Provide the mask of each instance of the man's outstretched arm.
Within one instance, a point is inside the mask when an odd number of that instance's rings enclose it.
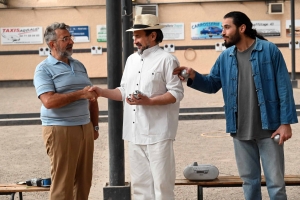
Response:
[[[122,95],[119,89],[115,88],[117,89],[104,89],[96,86],[92,86],[89,90],[90,92],[94,91],[97,95],[99,97],[103,97],[113,100],[118,101],[122,101]]]

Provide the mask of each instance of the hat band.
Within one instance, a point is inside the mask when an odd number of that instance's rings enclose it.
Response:
[[[132,28],[136,28],[134,29],[141,28],[146,28],[151,26],[140,24],[135,24],[135,26],[134,24]]]
[[[140,24],[135,24],[135,26],[134,24],[132,28],[136,29],[143,28],[147,28],[151,26]],[[158,25],[160,24],[155,24]]]

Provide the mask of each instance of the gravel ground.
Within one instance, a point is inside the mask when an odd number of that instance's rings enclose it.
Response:
[[[197,120],[179,121],[178,133],[174,145],[176,160],[176,174],[177,178],[184,178],[183,171],[186,166],[196,161],[200,164],[212,164],[218,167],[220,175],[238,175],[234,157],[232,139],[225,132],[225,119],[219,120]],[[49,159],[44,148],[40,125],[29,125],[25,126],[0,126],[0,183],[12,183],[38,177],[50,177],[50,170]],[[103,185],[109,181],[108,128],[108,123],[99,123],[100,129],[100,137],[95,142],[93,185],[90,194],[89,200],[99,200],[103,199]],[[20,87],[16,88],[0,88],[0,100],[1,98],[0,111],[1,114],[23,113],[35,113],[39,112],[41,102],[36,98],[34,87]],[[181,103],[181,108],[206,107],[224,106],[221,92],[214,94],[204,94],[193,90],[185,86],[185,97]],[[300,161],[299,157],[300,131],[300,124],[292,125],[293,133],[293,138],[285,143],[286,170],[286,174],[295,174],[300,175]],[[242,188],[204,188],[204,199],[209,200],[239,200],[243,199]],[[197,195],[196,186],[175,186],[176,200],[197,200]],[[43,200],[48,198],[48,192],[41,192],[39,193],[24,193],[23,195],[25,200]],[[300,192],[299,188],[295,187],[287,187],[288,200],[299,200]],[[126,181],[130,182],[129,167],[127,156],[127,144],[125,141],[125,177]],[[107,110],[107,99],[100,98],[98,101],[100,110]],[[300,104],[300,89],[294,89],[294,95],[296,104]],[[263,188],[263,199],[269,199],[265,186]],[[10,196],[0,196],[0,200],[8,200]],[[101,87],[106,87],[106,85],[101,85]]]

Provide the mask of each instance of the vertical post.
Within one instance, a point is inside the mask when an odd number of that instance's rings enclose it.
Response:
[[[103,191],[103,200],[131,200],[131,194],[130,185],[125,183],[124,141],[122,139],[123,110],[123,103],[118,101],[108,100],[108,116],[109,148],[109,185],[104,186]],[[121,2],[117,0],[106,0],[107,45],[107,80],[109,89],[113,89],[119,86],[122,76],[123,71],[122,64],[122,38],[121,15]]]
[[[298,82],[299,81],[295,80],[295,65],[296,67],[295,60],[295,4],[294,0],[292,0],[290,1],[291,11],[291,31],[290,29],[291,35],[291,63],[292,67],[291,72],[291,83],[293,88],[298,88]]]
[[[113,89],[119,86],[121,81],[122,73],[122,44],[121,11],[121,2],[113,0],[106,0],[106,11],[107,33],[107,80],[109,89]],[[108,100],[108,121],[109,143],[109,180],[110,186],[124,186],[125,182],[124,153],[124,142],[122,139],[123,110],[123,106],[122,102]]]
[[[133,35],[132,32],[127,32],[125,31],[132,27],[132,17],[133,19],[132,10],[132,0],[122,0],[122,16],[123,40],[123,61],[124,67],[128,57],[134,52],[132,36]]]

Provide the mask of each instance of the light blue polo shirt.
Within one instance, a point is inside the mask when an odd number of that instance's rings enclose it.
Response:
[[[33,83],[35,87],[38,98],[42,94],[48,92],[64,93],[68,93],[80,90],[87,86],[92,85],[88,77],[86,69],[82,63],[70,57],[69,56],[70,66],[63,62],[57,60],[51,55],[50,55],[37,66],[35,71]],[[41,115],[42,125],[52,125],[69,126],[82,125],[86,124],[90,122],[89,103],[87,99],[81,99],[60,108],[51,109],[47,109],[43,104],[41,107]]]

